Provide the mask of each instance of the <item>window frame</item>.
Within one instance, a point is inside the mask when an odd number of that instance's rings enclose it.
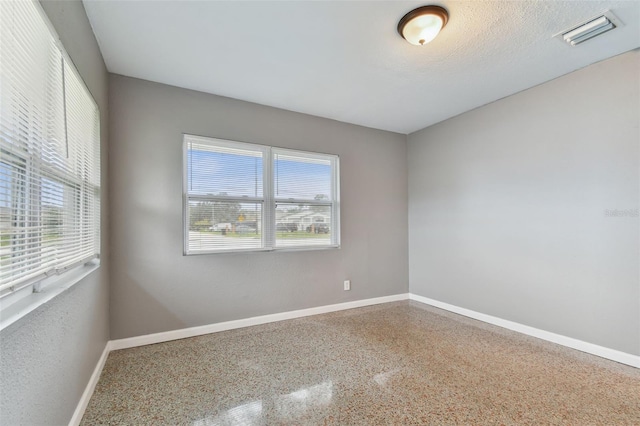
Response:
[[[4,284],[0,292],[0,310],[3,314],[0,323],[1,330],[79,281],[100,267],[101,237],[101,207],[102,202],[101,189],[102,172],[101,157],[101,111],[94,97],[62,43],[54,27],[38,1],[30,1],[43,24],[49,32],[52,44],[60,53],[61,72],[59,76],[63,99],[62,113],[64,117],[65,138],[70,120],[67,116],[70,107],[66,102],[68,78],[82,90],[95,109],[94,122],[97,140],[87,140],[87,151],[96,153],[97,179],[96,183],[47,163],[28,151],[7,150],[8,155],[12,156],[14,161],[7,161],[6,166],[23,175],[21,185],[25,187],[12,196],[24,197],[26,203],[36,203],[41,214],[36,218],[31,217],[28,221],[35,221],[37,230],[27,232],[43,233],[43,223],[47,220],[42,214],[43,205],[43,184],[35,185],[28,184],[35,176],[42,181],[46,180],[55,185],[70,189],[73,194],[73,214],[83,218],[87,216],[88,196],[97,208],[95,212],[95,226],[88,230],[94,234],[95,248],[94,254],[69,258],[66,264],[55,262],[42,255],[44,236],[38,234],[38,241],[32,244],[38,244],[37,270],[25,276],[11,285]],[[81,240],[69,240],[62,249],[66,249]],[[64,233],[69,232],[65,222],[61,227]],[[62,213],[61,221],[67,221],[67,214]],[[16,167],[16,161],[20,161],[24,167]],[[68,237],[63,233],[62,240],[67,241]],[[25,211],[32,211],[32,207],[26,206]],[[43,110],[42,114],[47,115],[50,110]],[[50,265],[45,270],[42,265]],[[67,148],[70,142],[66,140]],[[40,293],[46,288],[46,292]]]
[[[196,135],[183,133],[182,147],[183,157],[183,186],[182,190],[183,208],[183,256],[213,254],[267,252],[276,251],[297,251],[333,249],[340,248],[340,160],[339,155],[298,150]],[[207,145],[236,149],[254,150],[262,153],[263,163],[262,167],[263,189],[262,197],[240,197],[216,195],[189,194],[188,183],[188,168],[189,142],[195,142]],[[262,227],[261,240],[261,248],[246,248],[199,250],[189,250],[189,202],[194,200],[204,201],[253,202],[262,203],[261,216]],[[331,190],[332,198],[328,200],[315,200],[286,198],[276,197],[274,191],[274,160],[276,154],[299,156],[330,161],[331,169]],[[278,203],[329,207],[331,212],[331,224],[330,243],[325,245],[316,244],[280,247],[276,246],[277,225],[276,220],[276,210]]]

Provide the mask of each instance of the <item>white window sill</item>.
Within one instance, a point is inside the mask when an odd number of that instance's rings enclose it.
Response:
[[[340,249],[341,245],[330,245],[316,246],[310,245],[312,246],[297,246],[274,248],[262,248],[240,249],[221,250],[203,251],[195,251],[187,252],[182,255],[186,256],[220,254],[256,253],[267,253],[288,252],[311,251],[331,250],[336,249]]]
[[[0,331],[3,330],[57,296],[80,281],[99,268],[100,263],[96,260],[73,269],[60,276],[58,276],[45,284],[39,293],[34,293],[31,285],[25,288],[5,297],[4,303],[0,309]],[[17,299],[15,301],[11,300],[13,298]]]

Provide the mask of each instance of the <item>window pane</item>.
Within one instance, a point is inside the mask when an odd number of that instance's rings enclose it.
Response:
[[[220,201],[195,201],[191,200],[188,205],[189,232],[188,237],[188,253],[227,250],[260,249],[262,245],[262,203],[243,203]]]
[[[194,195],[218,195],[240,197],[262,197],[263,191],[263,152],[255,150],[230,148],[194,142],[189,142],[188,146],[187,159],[187,183],[188,193]]]
[[[300,205],[288,203],[278,203],[276,206],[276,248],[289,247],[314,246],[327,246],[331,245],[333,228],[332,223],[331,210],[331,206],[305,205]]]
[[[298,153],[292,153],[274,150],[273,166],[275,199],[317,200],[329,200],[333,197],[331,191],[332,185],[332,165],[330,160],[312,154],[306,155]]]

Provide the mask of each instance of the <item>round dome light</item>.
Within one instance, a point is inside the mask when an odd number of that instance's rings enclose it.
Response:
[[[428,43],[434,39],[446,24],[448,20],[448,13],[444,8],[437,6],[424,6],[413,10],[406,14],[400,21],[397,28],[400,35],[411,44],[420,46]]]

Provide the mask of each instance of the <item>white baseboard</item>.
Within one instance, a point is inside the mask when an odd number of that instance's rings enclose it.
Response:
[[[78,426],[81,421],[88,404],[98,382],[110,350],[110,342],[107,343],[85,389],[70,421],[68,426]]]
[[[471,318],[551,342],[584,352],[638,368],[640,368],[640,356],[634,355],[583,341],[525,325],[467,309],[421,296],[410,293],[409,298],[413,300]]]
[[[374,298],[298,310],[260,316],[182,329],[115,340],[110,341],[110,350],[117,350],[164,342],[246,327],[326,313],[356,308],[409,299],[408,293],[394,295]]]

